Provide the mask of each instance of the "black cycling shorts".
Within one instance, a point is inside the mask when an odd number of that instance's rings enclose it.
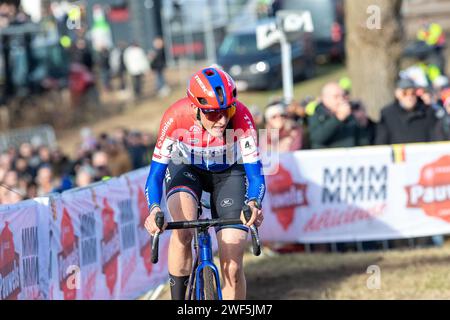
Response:
[[[167,168],[165,177],[166,191],[166,199],[178,192],[186,192],[192,195],[199,204],[203,191],[210,193],[211,214],[213,219],[221,218],[228,219],[239,219],[241,211],[246,199],[247,187],[248,184],[244,167],[242,164],[236,164],[224,171],[218,173],[206,171],[187,164],[175,164],[171,161]],[[224,228],[235,228],[248,231],[248,228],[242,225],[232,225],[224,227],[216,228],[216,232]]]

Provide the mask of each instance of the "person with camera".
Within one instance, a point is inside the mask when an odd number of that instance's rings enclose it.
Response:
[[[357,121],[353,115],[351,104],[345,97],[345,93],[338,83],[332,82],[325,85],[322,90],[320,102],[312,116],[308,120],[311,149],[345,147],[353,147],[359,145],[358,138],[359,127]]]
[[[420,142],[429,142],[434,140],[434,130],[436,122],[436,117],[433,110],[425,105],[422,100],[417,97],[417,85],[411,80],[405,77],[397,82],[395,93],[396,101],[382,109],[381,114],[380,122],[378,123],[375,143],[379,145],[388,144],[398,144]]]

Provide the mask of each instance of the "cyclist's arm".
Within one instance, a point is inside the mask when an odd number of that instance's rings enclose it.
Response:
[[[170,137],[176,126],[175,117],[171,116],[171,112],[169,111],[164,114],[160,127],[159,133],[151,164],[150,172],[146,181],[145,192],[150,212],[156,207],[159,207],[161,202],[162,194],[163,181],[168,164],[171,158],[172,152],[176,141]]]
[[[237,128],[243,129],[245,133],[242,137],[239,138],[239,145],[246,174],[248,181],[247,198],[249,202],[255,200],[260,206],[264,197],[266,188],[258,149],[257,134],[252,115],[245,106],[240,105],[240,110],[242,114],[237,123]]]
[[[147,179],[146,183],[145,192],[148,204],[149,210],[150,213],[155,207],[160,207],[160,203],[162,196],[162,191],[163,181],[165,173],[167,166],[167,164],[160,163],[152,160],[150,172]]]
[[[260,159],[255,163],[244,163],[244,166],[249,183],[248,188],[247,195],[248,201],[256,201],[259,206],[261,206],[265,193],[266,188],[265,184],[265,180],[262,171],[262,165]]]

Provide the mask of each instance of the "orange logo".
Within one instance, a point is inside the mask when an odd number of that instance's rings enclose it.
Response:
[[[427,215],[441,219],[447,222],[450,222],[450,156],[444,156],[437,160],[427,165],[422,168],[419,180],[417,184],[408,186],[405,187],[408,198],[407,208],[421,208]]]

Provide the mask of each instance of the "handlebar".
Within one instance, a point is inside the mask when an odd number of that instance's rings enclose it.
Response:
[[[160,232],[157,232],[154,237],[153,239],[152,246],[152,256],[151,260],[153,264],[157,264],[159,257],[158,259],[159,240]],[[157,212],[155,219],[156,224],[161,231],[164,225],[164,213],[162,212]]]
[[[253,254],[258,257],[261,253],[261,245],[260,241],[257,227],[255,225],[251,225],[250,228],[252,238],[252,242]],[[252,214],[251,209],[248,205],[244,205],[242,211],[243,209],[244,216],[247,222],[251,219]]]
[[[242,221],[239,219],[199,219],[201,220],[185,221],[169,222],[164,230],[184,229],[197,228],[206,228],[218,226],[233,225],[242,224]],[[250,228],[252,239],[253,254],[258,257],[261,253],[261,243],[259,237],[258,230],[256,226],[252,225]],[[153,236],[152,249],[152,263],[155,264],[158,262],[158,252],[160,231]],[[155,221],[159,229],[162,230],[164,223],[164,215],[162,212],[158,212],[155,217]],[[252,213],[250,208],[248,205],[244,205],[242,211],[243,209],[244,216],[247,222],[251,219]]]

